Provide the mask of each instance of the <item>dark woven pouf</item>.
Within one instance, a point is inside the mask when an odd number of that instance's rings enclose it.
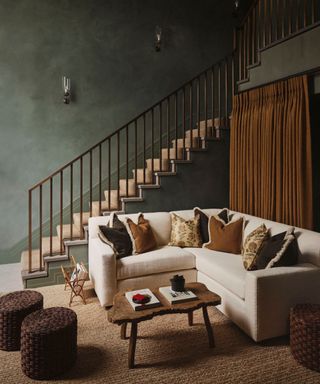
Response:
[[[58,376],[70,368],[75,363],[77,355],[77,317],[74,311],[70,309],[62,307],[51,308],[40,310],[31,314],[24,319],[21,330],[21,363],[23,372],[32,379],[50,379]]]
[[[43,297],[39,292],[27,290],[22,291],[16,291],[0,297],[0,349],[8,351],[20,350],[20,343],[21,325],[24,318],[31,313],[43,308]]]
[[[302,365],[310,369],[320,372],[320,305],[312,304],[300,304],[291,309],[290,314],[290,346],[293,357]]]

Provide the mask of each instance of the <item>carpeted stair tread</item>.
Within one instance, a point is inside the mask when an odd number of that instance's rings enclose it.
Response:
[[[137,169],[137,182],[139,184],[148,183],[152,183],[153,181],[153,176],[151,170],[150,170],[147,168],[143,169],[142,167],[141,169]],[[133,170],[133,178],[135,181],[135,172],[136,170]],[[145,172],[145,177],[144,174],[144,170]]]
[[[129,197],[133,197],[137,195],[135,181],[134,179],[128,179],[128,195]],[[127,180],[125,179],[120,179],[119,181],[120,191],[120,195],[123,197],[127,196]]]
[[[111,199],[110,206],[108,200],[102,200],[101,203],[101,210],[103,211],[107,211],[118,210],[119,208],[120,203],[117,200]],[[100,216],[99,207],[99,201],[95,201],[93,202],[92,203],[92,215],[95,216]]]
[[[78,213],[74,213],[73,216],[73,222],[76,227],[80,229],[80,219],[81,217],[80,212]],[[84,226],[88,224],[88,220],[90,216],[90,212],[83,212],[82,215],[82,226]]]
[[[39,249],[33,249],[31,254],[32,266],[32,270],[30,271],[38,271],[40,268],[40,263],[39,256],[40,252]],[[21,262],[20,260],[21,270],[22,272],[26,272],[29,271],[29,252],[30,251],[26,250],[21,253]]]
[[[185,140],[182,139],[184,138],[181,138],[177,140],[177,147],[179,148],[183,148],[183,147],[187,148],[191,147],[191,138],[185,138]],[[193,137],[192,140],[192,147],[199,147],[199,138],[197,137]],[[172,140],[172,147],[175,148],[175,147],[176,139]]]
[[[183,159],[184,155],[184,149],[182,148],[178,148],[177,152],[177,156],[176,153],[176,149],[174,148],[170,148],[169,153],[170,160],[171,159]],[[168,159],[168,150],[167,148],[163,148],[162,151],[162,158],[164,159]]]
[[[64,224],[62,227],[62,238],[65,240],[70,240],[71,238],[71,231],[70,224]],[[81,234],[80,228],[73,224],[72,227],[72,239],[79,239],[80,237],[80,232]],[[57,225],[56,230],[57,230],[57,234],[60,240],[60,225]]]
[[[50,237],[43,237],[42,240],[42,254],[43,256],[56,255],[60,254],[60,241],[58,236],[53,236],[52,239],[52,253],[50,253]],[[62,244],[62,249],[64,252],[64,244]]]
[[[159,171],[160,171],[160,160],[159,158],[155,158],[153,162],[153,168],[154,172]],[[169,163],[167,158],[162,158],[161,161],[162,166],[161,170],[163,170],[167,171],[168,169]],[[151,172],[152,166],[152,160],[151,158],[146,160],[147,167]]]

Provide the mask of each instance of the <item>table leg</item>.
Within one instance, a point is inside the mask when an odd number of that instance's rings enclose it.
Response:
[[[192,326],[193,324],[193,312],[189,312],[188,315],[188,322],[189,326]]]
[[[134,368],[135,351],[136,347],[137,331],[137,324],[136,322],[132,322],[131,325],[131,330],[129,346],[128,363],[128,367],[130,368]]]
[[[124,341],[127,337],[126,338],[127,323],[123,323],[122,325],[121,323],[121,330],[120,332],[122,341],[123,339]]]
[[[215,344],[213,332],[209,318],[207,310],[207,307],[202,307],[203,315],[204,320],[208,336],[209,343],[209,347],[211,348],[215,346]]]

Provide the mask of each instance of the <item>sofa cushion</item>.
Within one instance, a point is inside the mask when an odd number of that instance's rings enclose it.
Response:
[[[257,267],[256,263],[258,255],[265,241],[268,239],[269,235],[266,225],[262,224],[258,227],[247,236],[244,242],[242,250],[242,256],[244,268],[247,270],[255,270]]]
[[[194,214],[195,216],[199,215],[200,217],[200,232],[202,240],[202,243],[206,243],[209,242],[209,232],[208,228],[209,220],[209,216],[205,213],[199,208],[195,206],[194,210]],[[225,208],[218,213],[218,216],[226,223],[230,222],[229,221],[228,214],[228,210],[229,209]]]
[[[142,213],[138,217],[138,222],[134,223],[132,219],[128,218],[126,219],[126,223],[127,229],[132,241],[133,253],[144,253],[156,249],[157,243],[154,234],[150,225],[149,221],[145,219]]]
[[[171,213],[171,220],[172,225],[170,241],[168,245],[172,246],[185,247],[202,247],[202,242],[200,232],[200,215],[196,215],[193,219],[187,220],[184,219],[174,213]]]
[[[193,253],[196,257],[196,269],[211,278],[242,299],[245,297],[245,281],[246,273],[250,273],[244,269],[241,255],[215,251],[203,248],[185,248],[185,250]]]
[[[155,250],[137,255],[129,256],[125,258],[117,260],[117,278],[118,280],[166,272],[183,270],[184,269],[191,269],[195,268],[195,256],[190,252],[178,247],[170,246],[165,246]]]
[[[243,219],[239,218],[238,220],[230,222],[227,224],[216,215],[212,215],[209,220],[209,242],[202,246],[211,250],[240,254],[241,252],[242,237],[243,227]]]

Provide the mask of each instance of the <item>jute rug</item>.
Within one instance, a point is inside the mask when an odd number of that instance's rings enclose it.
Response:
[[[186,315],[170,315],[156,318],[139,324],[136,357],[137,368],[129,370],[127,366],[128,340],[120,340],[120,327],[107,322],[107,311],[100,307],[92,289],[86,289],[88,300],[87,306],[77,302],[72,307],[78,315],[78,359],[76,365],[63,376],[55,380],[56,383],[109,383],[118,384],[141,383],[164,384],[187,383],[220,383],[225,384],[238,383],[320,383],[320,375],[297,364],[291,356],[287,338],[282,338],[258,344],[254,342],[215,308],[209,308],[210,319],[214,329],[216,344],[215,349],[209,349],[201,311],[195,313],[195,325],[189,328]],[[20,367],[20,352],[0,352],[0,383],[30,383],[34,381],[24,376]],[[44,295],[45,307],[68,305],[69,293],[63,291],[63,285],[37,289]]]

